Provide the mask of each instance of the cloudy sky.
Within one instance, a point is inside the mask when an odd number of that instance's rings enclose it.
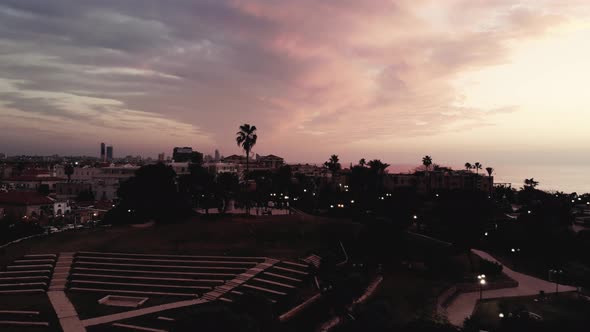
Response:
[[[406,1],[366,0],[169,0],[163,1],[141,0],[1,0],[0,11],[0,152],[11,154],[24,153],[97,154],[100,141],[114,144],[116,155],[171,153],[172,146],[187,145],[210,154],[217,147],[223,154],[240,153],[233,140],[239,123],[252,123],[260,129],[256,152],[282,155],[289,161],[322,161],[335,152],[345,161],[378,157],[390,163],[410,163],[429,153],[443,165],[477,161],[493,165],[539,163],[589,163],[590,119],[590,3],[586,0],[410,0]]]

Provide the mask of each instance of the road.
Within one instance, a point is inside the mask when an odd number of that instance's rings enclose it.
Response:
[[[514,271],[503,265],[503,272],[510,277],[519,282],[519,286],[515,288],[508,288],[495,290],[483,291],[483,298],[489,298],[510,297],[536,295],[542,290],[548,293],[555,292],[555,283],[550,282]],[[472,292],[468,293],[463,293],[456,297],[454,301],[447,307],[447,315],[450,323],[457,326],[461,326],[465,318],[469,317],[472,313],[480,295],[479,292]],[[489,254],[479,250],[472,249],[473,253],[485,259],[502,264]],[[563,285],[559,285],[559,291],[576,291],[575,287]]]

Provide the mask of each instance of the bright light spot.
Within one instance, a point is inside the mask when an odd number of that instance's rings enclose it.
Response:
[[[351,204],[355,204],[353,203],[356,201],[352,200],[350,202]]]
[[[485,232],[484,235],[487,236],[488,236],[488,232]]]
[[[515,249],[513,248],[512,247],[511,252],[515,252]]]
[[[303,192],[307,192],[307,189],[304,189]]]
[[[131,209],[129,209],[128,211],[130,214],[131,210]]]
[[[419,216],[415,215],[414,214],[413,219],[418,219],[418,217]]]
[[[330,208],[334,208],[334,206],[332,205],[330,205]]]
[[[502,314],[501,312],[499,315],[500,318],[503,318],[504,316],[503,312]]]

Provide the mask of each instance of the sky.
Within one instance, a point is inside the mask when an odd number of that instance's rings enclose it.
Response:
[[[234,138],[240,123],[257,125],[259,138],[254,153],[282,155],[288,162],[320,162],[337,153],[344,162],[377,158],[392,164],[417,163],[428,153],[439,164],[456,165],[477,161],[496,168],[533,165],[552,167],[590,164],[590,97],[590,3],[586,0],[443,0],[320,0],[165,0],[78,0],[1,0],[0,11],[0,153],[15,154],[75,154],[98,155],[100,142],[115,145],[115,155],[156,156],[160,151],[170,155],[174,146],[189,146],[209,154],[217,148],[225,155],[240,153]]]

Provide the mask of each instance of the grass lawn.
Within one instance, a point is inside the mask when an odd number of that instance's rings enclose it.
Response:
[[[0,328],[1,331],[13,331],[12,329],[24,332],[51,331],[61,331],[58,318],[57,317],[46,294],[34,294],[29,295],[0,295],[0,310],[21,311],[38,311],[40,315],[3,315],[0,319],[1,320],[32,321],[49,323],[49,327],[17,327],[3,327],[6,329],[4,330]]]
[[[0,266],[6,265],[15,259],[29,253],[51,253],[85,251],[156,253],[181,254],[215,254],[267,256],[277,258],[297,258],[327,247],[338,248],[338,241],[353,242],[357,233],[362,226],[348,221],[303,217],[295,215],[283,216],[260,216],[253,218],[245,218],[237,216],[229,216],[214,220],[205,220],[197,217],[182,223],[141,228],[130,226],[115,226],[108,228],[82,229],[52,234],[46,237],[26,240],[0,250]]]
[[[549,325],[558,324],[556,325],[572,324],[575,326],[588,326],[590,323],[590,302],[574,293],[560,293],[556,298],[554,293],[546,295],[544,300],[539,298],[539,296],[515,297],[485,300],[478,303],[472,317],[478,323],[480,328],[487,330],[496,328],[500,326],[500,313],[507,315],[511,312],[525,310],[539,315],[543,318],[543,322]]]

